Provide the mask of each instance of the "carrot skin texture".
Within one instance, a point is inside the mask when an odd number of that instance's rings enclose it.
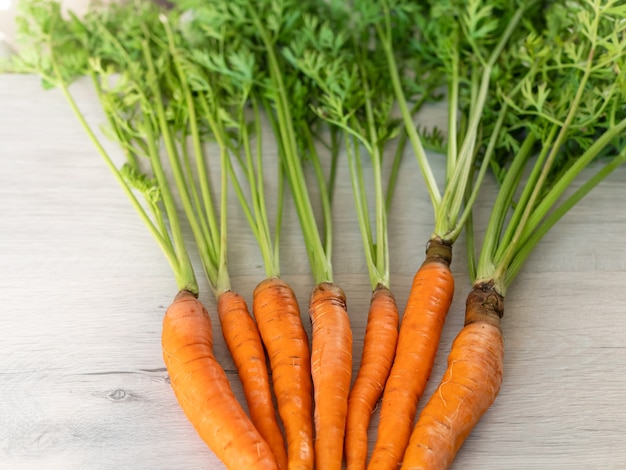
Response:
[[[226,343],[237,368],[252,421],[261,435],[269,445],[275,457],[279,469],[287,469],[287,454],[284,440],[277,416],[273,401],[272,393],[264,348],[256,323],[250,314],[245,301],[240,295],[232,291],[226,291],[219,295],[217,307],[222,332]]]
[[[346,470],[360,470],[366,468],[368,449],[368,429],[372,414],[385,386],[395,356],[398,334],[399,318],[397,304],[391,291],[380,284],[372,293],[364,341],[363,351],[359,370],[349,396],[345,443]]]
[[[207,311],[202,304],[190,291],[181,290],[167,310],[163,322],[162,340],[163,356],[169,375],[172,388],[182,409],[200,437],[226,466],[231,470],[248,469],[277,470],[277,464],[269,446],[259,433],[237,400],[230,386],[227,376],[213,354],[213,341],[211,321]]]
[[[498,299],[493,296],[485,302],[484,295],[474,295],[475,290],[468,297],[466,324],[455,339],[448,357],[448,366],[437,389],[423,409],[411,436],[401,469],[408,470],[426,469],[431,470],[446,470],[451,464],[459,449],[473,428],[495,400],[499,392],[503,375],[504,347],[499,316],[484,311],[491,308],[489,302]],[[484,299],[476,303],[476,297]]]
[[[431,239],[426,254],[426,259],[415,275],[401,322],[395,358],[383,393],[377,439],[367,470],[396,470],[401,462],[413,428],[417,405],[424,391],[432,370],[445,319],[453,298],[454,288],[454,279],[449,267],[451,258],[451,246]]]
[[[322,282],[313,289],[309,303],[309,313],[312,323],[311,369],[314,389],[315,457],[316,468],[327,470],[341,470],[343,462],[343,451],[347,411],[347,402],[351,384],[352,366],[352,333],[346,306],[345,294],[341,288],[330,282]]]
[[[478,322],[464,327],[454,341],[448,360],[448,367],[438,388],[425,406],[421,413],[408,445],[401,469],[406,470],[426,469],[431,470],[445,470],[450,466],[457,452],[472,429],[493,402],[498,394],[502,378],[503,344],[500,329],[488,323]]]
[[[313,427],[313,387],[311,375],[310,350],[308,336],[303,326],[298,303],[295,293],[288,284],[279,278],[274,277],[263,280],[254,290],[253,299],[253,311],[263,341],[268,353],[278,410],[282,420],[287,443],[288,469],[293,470],[312,470],[314,466]]]

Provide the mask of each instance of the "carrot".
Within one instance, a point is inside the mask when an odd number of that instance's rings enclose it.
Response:
[[[207,310],[193,294],[182,289],[168,309],[164,318],[162,336],[163,357],[169,374],[172,387],[181,407],[198,434],[229,469],[278,469],[276,461],[269,446],[260,435],[238,402],[232,391],[225,372],[217,362],[213,352],[213,341],[211,323]]]
[[[276,43],[280,37],[274,27],[263,20],[269,14],[246,0],[246,7],[263,47],[262,61],[268,63],[268,82],[275,91],[269,94],[263,89],[255,90],[259,97],[266,102],[277,143],[281,164],[290,188],[305,244],[314,284],[309,300],[309,315],[312,322],[311,357],[311,374],[313,383],[315,440],[314,445],[314,459],[316,468],[330,470],[342,468],[347,402],[352,376],[352,332],[346,308],[345,293],[333,283],[332,254],[332,225],[331,202],[332,187],[327,184],[315,140],[316,132],[310,126],[308,120],[312,112],[310,104],[309,91],[313,92],[312,87],[297,74],[288,75],[285,70],[290,67],[284,55],[276,53]],[[305,177],[302,157],[304,153],[313,170],[319,193],[324,231],[320,231],[309,193],[310,186]],[[307,25],[301,14],[295,14],[299,25],[290,24],[288,30],[299,31]],[[331,158],[335,158],[338,152],[335,146],[330,144]],[[284,80],[287,75],[296,80]]]
[[[496,128],[482,158],[488,161],[490,152],[504,151],[508,158],[504,167],[500,167],[500,184],[483,237],[479,257],[475,258],[473,220],[469,218],[466,225],[469,271],[474,287],[467,297],[465,325],[453,343],[446,371],[439,386],[419,417],[404,458],[403,468],[447,469],[471,430],[495,400],[499,392],[503,374],[503,341],[500,325],[506,293],[536,245],[558,220],[626,159],[626,150],[620,137],[626,128],[626,117],[617,110],[624,99],[624,90],[615,93],[612,85],[592,109],[613,109],[598,122],[589,117],[587,103],[606,83],[606,72],[623,57],[624,48],[598,55],[599,47],[612,33],[615,11],[597,4],[581,3],[577,9],[547,8],[538,10],[549,24],[558,18],[559,27],[536,31],[532,21],[525,21],[525,35],[532,38],[542,50],[557,50],[560,44],[575,43],[580,57],[586,57],[584,68],[571,67],[577,59],[551,56],[546,62],[537,62],[531,57],[529,72],[520,82],[513,84],[501,80],[505,96],[512,96],[519,87],[527,89],[540,81],[555,93],[545,100],[548,108],[562,102],[568,104],[549,115],[535,113],[532,95],[519,100],[523,105],[509,110],[499,94],[488,105],[493,109],[501,108],[499,120],[516,123]],[[592,161],[598,164],[589,176],[579,179],[580,187],[566,195],[571,184]],[[514,135],[523,136],[512,153],[503,142]],[[506,65],[519,72],[519,58],[514,55]],[[592,136],[585,144],[574,145],[584,135]],[[565,169],[560,164],[566,159],[569,163]],[[605,118],[613,124],[607,128]],[[504,77],[510,72],[503,69]]]
[[[239,163],[247,182],[250,196],[246,197],[233,166],[228,165],[234,188],[261,251],[267,277],[256,286],[253,296],[253,311],[261,341],[267,351],[278,408],[284,426],[287,449],[285,465],[291,468],[314,469],[313,430],[313,413],[312,382],[310,371],[310,352],[308,336],[302,324],[299,306],[294,292],[287,283],[280,278],[279,245],[283,202],[283,181],[281,165],[277,165],[279,186],[276,208],[276,226],[272,240],[263,184],[262,131],[260,110],[256,97],[251,97],[253,111],[255,136],[258,147],[254,158],[247,126],[243,124],[239,136],[244,158],[232,158],[232,163]],[[247,112],[247,108],[240,108],[242,123]],[[282,450],[286,444],[279,433]]]
[[[500,324],[500,318],[503,313],[503,298],[493,288],[493,284],[477,283],[467,297],[465,325],[455,339],[448,357],[448,366],[439,386],[423,409],[411,436],[401,468],[408,470],[426,469],[433,470],[445,470],[450,466],[457,452],[472,429],[495,400],[499,392],[503,374],[504,345]]]
[[[316,439],[315,444],[315,457],[316,467],[325,470],[342,469],[343,447],[347,410],[347,401],[350,388],[352,372],[352,333],[346,307],[346,299],[343,290],[333,283],[325,282],[317,285],[312,291],[309,303],[309,313],[312,323],[312,341],[311,370],[314,386]]]
[[[257,285],[253,295],[253,314],[258,322],[254,327],[259,337],[258,347],[266,346],[279,415],[282,419],[286,440],[278,429],[274,433],[275,446],[280,449],[279,466],[306,470],[314,468],[312,380],[310,370],[310,355],[309,340],[301,320],[299,306],[294,292],[280,277],[279,249],[284,199],[284,178],[282,165],[277,161],[277,200],[270,211],[266,198],[264,165],[267,160],[263,154],[263,135],[261,105],[268,101],[264,91],[259,97],[251,80],[258,81],[261,77],[251,69],[247,81],[244,81],[236,99],[230,98],[229,113],[239,125],[238,132],[234,133],[230,122],[228,131],[223,124],[214,118],[207,106],[215,97],[205,100],[205,114],[213,129],[216,139],[224,151],[223,169],[231,178],[232,184],[262,255],[266,278]],[[229,67],[229,62],[224,61],[217,70],[207,69],[206,74],[219,74],[216,83],[228,83],[242,70]],[[273,129],[278,125],[272,114],[267,114]],[[272,231],[268,214],[274,212],[275,224]],[[268,381],[268,372],[263,371],[263,382]],[[257,405],[248,398],[251,410]],[[263,423],[253,419],[259,428],[264,427]],[[224,94],[233,94],[233,90],[227,89]],[[238,52],[244,46],[237,44]],[[264,435],[271,443],[270,436]]]
[[[178,81],[169,82],[170,89],[153,78],[151,82],[155,96],[162,90],[173,98],[167,104],[180,100],[175,108],[187,110],[180,116],[180,133],[173,132],[167,122],[165,105],[157,101],[155,105],[169,161],[183,207],[198,247],[200,258],[211,289],[218,303],[218,314],[225,341],[237,368],[252,421],[274,454],[277,467],[282,469],[287,467],[287,457],[284,441],[274,406],[264,348],[257,328],[242,297],[231,290],[227,259],[227,207],[229,165],[227,137],[223,120],[215,116],[213,107],[220,105],[214,100],[204,100],[207,89],[195,90],[186,72],[200,66],[178,45],[183,39],[175,34],[166,16],[161,16],[167,38],[166,51],[171,59]],[[202,146],[202,121],[208,123],[209,129],[220,147],[220,163],[222,171],[219,188],[219,212],[211,194],[213,186],[209,180],[205,151]],[[145,53],[151,75],[156,75],[156,68],[151,57],[151,53],[148,49]],[[193,155],[186,151],[186,137],[189,133],[192,139]],[[206,73],[195,71],[208,77],[217,73],[207,69]],[[197,177],[190,172],[194,162]]]
[[[288,284],[279,278],[274,277],[263,280],[254,290],[253,299],[253,309],[263,341],[268,353],[278,410],[283,423],[287,443],[289,468],[312,469],[314,461],[313,442],[313,404],[309,341],[301,321],[299,308],[295,294]]]
[[[394,139],[399,126],[393,105],[394,93],[388,76],[372,57],[381,54],[379,42],[368,40],[372,26],[355,22],[353,6],[334,5],[331,21],[323,20],[307,24],[306,41],[301,41],[299,54],[289,55],[290,62],[312,81],[321,92],[314,107],[317,115],[343,136],[353,195],[371,288],[371,300],[361,361],[357,376],[348,398],[344,449],[347,469],[360,469],[365,467],[368,453],[368,429],[373,411],[381,395],[395,355],[399,321],[397,305],[390,289],[390,264],[388,234],[388,212],[395,183],[395,178],[406,140],[400,140],[385,195],[383,155],[387,144]],[[429,94],[426,92],[414,107],[419,108]],[[327,39],[333,30],[338,31],[331,42]],[[375,43],[377,47],[367,47]],[[315,61],[307,60],[315,56]]]
[[[224,251],[215,257],[219,266],[215,269],[210,259],[212,250],[203,241],[194,205],[198,200],[195,187],[186,184],[174,137],[179,134],[171,129],[166,117],[167,91],[160,86],[147,35],[161,23],[155,14],[143,18],[147,26],[136,43],[141,45],[137,61],[143,59],[142,67],[129,67],[128,42],[110,41],[109,71],[118,67],[125,76],[123,92],[116,88],[112,93],[104,82],[109,82],[98,67],[89,71],[110,124],[127,157],[127,163],[119,170],[78,107],[69,90],[66,76],[62,73],[56,46],[50,48],[50,63],[54,70],[54,82],[59,86],[83,127],[151,233],[162,249],[176,279],[179,293],[167,311],[163,321],[162,338],[163,357],[169,374],[173,390],[184,412],[200,436],[229,469],[254,468],[272,470],[279,468],[272,451],[236,399],[225,373],[213,354],[213,339],[210,319],[206,310],[197,299],[198,287],[194,269],[189,257],[176,202],[159,149],[161,142],[165,144],[167,156],[185,212],[192,227],[204,265],[215,292],[221,292],[228,287],[228,276],[225,267]],[[84,25],[82,32],[93,34],[92,28],[106,32],[106,26],[98,19],[95,24]],[[126,96],[136,93],[135,98],[123,103],[111,102],[111,95],[119,92]],[[149,163],[141,170],[135,157],[139,154],[144,155]],[[134,128],[141,128],[141,143],[136,138]],[[172,31],[166,27],[167,39],[173,44]],[[184,88],[177,96],[188,97],[192,95]],[[50,24],[63,24],[63,19],[58,16]],[[191,122],[192,132],[197,133],[196,122]],[[144,195],[143,203],[137,198],[136,193]],[[60,11],[50,4],[52,10],[57,16]],[[206,177],[200,174],[199,179],[206,185]],[[118,10],[127,17],[128,11]],[[107,41],[111,38],[106,34],[103,40]]]
[[[372,294],[368,316],[360,367],[348,399],[348,406],[345,445],[346,464],[348,470],[365,468],[368,451],[368,440],[367,435],[369,423],[376,404],[382,393],[395,356],[399,321],[397,304],[391,291],[383,286],[378,286]]]
[[[431,373],[445,318],[452,300],[454,289],[454,280],[449,268],[451,257],[451,247],[437,239],[432,239],[427,249],[425,261],[415,275],[400,327],[396,355],[383,394],[377,438],[368,468],[375,469],[396,468],[401,460],[410,436],[418,402],[423,393]]]
[[[396,469],[401,461],[408,443],[418,404],[432,369],[444,321],[451,304],[454,288],[454,281],[450,270],[451,250],[471,215],[472,207],[490,163],[490,153],[477,163],[478,151],[486,146],[480,130],[486,128],[483,122],[494,114],[486,112],[495,67],[532,1],[520,6],[512,4],[492,22],[493,31],[488,42],[482,36],[478,50],[472,31],[468,41],[466,24],[454,24],[456,18],[470,18],[475,15],[456,5],[436,9],[429,4],[416,9],[410,19],[418,26],[429,25],[420,29],[428,39],[424,44],[448,86],[448,107],[450,116],[462,115],[461,119],[448,119],[444,189],[440,190],[424,146],[424,139],[417,130],[406,93],[394,47],[398,39],[399,21],[392,3],[381,1],[382,20],[373,25],[384,50],[397,103],[411,144],[427,188],[433,208],[435,222],[425,261],[416,274],[401,324],[395,361],[383,393],[378,436],[368,469]],[[499,119],[490,123],[496,135],[504,121]],[[470,90],[470,105],[465,105],[461,99],[465,90]],[[478,55],[478,61],[467,61],[465,57]]]
[[[346,308],[345,294],[333,281],[333,272],[331,260],[333,238],[331,204],[333,174],[332,167],[327,183],[316,140],[326,134],[324,129],[311,128],[313,113],[310,95],[316,89],[298,73],[293,73],[285,53],[277,53],[276,44],[288,44],[301,35],[301,31],[308,26],[307,16],[290,3],[281,16],[294,19],[285,23],[283,32],[267,21],[272,15],[269,3],[258,4],[245,0],[245,6],[259,40],[252,49],[263,51],[259,61],[268,64],[266,81],[272,92],[267,94],[267,85],[252,90],[266,104],[278,149],[282,169],[289,184],[305,245],[314,285],[309,298],[309,315],[312,323],[311,354],[311,374],[313,383],[315,440],[314,445],[315,468],[330,470],[342,468],[347,402],[352,376],[352,332]],[[310,184],[305,176],[303,159],[306,155],[306,163],[314,172],[317,193],[321,200],[322,233],[309,193]],[[331,143],[324,142],[331,155],[331,162],[335,161],[339,152],[336,141],[332,137],[337,131],[331,131]],[[318,4],[324,9],[324,2]],[[257,43],[264,45],[261,50]]]
[[[279,469],[287,469],[287,454],[283,437],[274,406],[266,361],[265,351],[255,322],[250,315],[244,299],[238,294],[232,291],[226,291],[219,295],[217,308],[223,335],[226,343],[237,368],[242,384],[251,419],[256,426],[259,432],[269,445],[275,457]]]

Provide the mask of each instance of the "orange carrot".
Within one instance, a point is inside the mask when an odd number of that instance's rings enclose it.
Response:
[[[238,294],[229,290],[219,295],[217,308],[223,335],[239,374],[251,419],[261,435],[269,445],[276,459],[279,469],[287,469],[287,454],[281,429],[277,418],[272,396],[265,352],[257,326],[249,313],[245,300]]]
[[[413,431],[404,458],[402,469],[412,469],[445,470],[450,466],[457,452],[472,429],[495,400],[502,382],[504,350],[500,321],[503,311],[503,298],[488,284],[478,283],[467,298],[465,325],[454,341],[448,359],[448,366],[439,386],[424,408]]]
[[[323,282],[316,285],[311,294],[309,304],[309,313],[312,323],[311,369],[313,379],[315,408],[314,415],[316,436],[315,441],[315,460],[316,468],[327,470],[342,469],[344,439],[347,413],[347,402],[351,383],[352,365],[352,333],[346,308],[346,299],[343,290],[331,282]]]
[[[395,358],[383,394],[377,438],[368,468],[372,470],[396,469],[401,461],[410,437],[417,408],[417,404],[423,393],[431,373],[439,343],[444,321],[451,304],[454,290],[454,280],[449,267],[451,259],[451,246],[435,238],[430,240],[426,253],[426,259],[415,275],[400,328]]]
[[[394,359],[398,335],[399,316],[396,301],[391,291],[384,286],[379,284],[372,294],[368,316],[361,362],[358,373],[349,396],[345,443],[345,451],[347,470],[364,469],[367,461],[368,445],[367,430],[376,404],[382,393]]]
[[[227,467],[232,470],[249,469],[278,469],[276,461],[269,446],[259,433],[238,402],[231,388],[225,372],[218,363],[213,353],[213,340],[211,322],[207,311],[199,300],[189,291],[181,290],[166,312],[163,324],[162,339],[163,355],[173,390],[184,412],[198,434]]]
[[[298,303],[294,292],[287,283],[277,277],[270,277],[258,284],[253,293],[253,310],[263,342],[268,352],[278,410],[284,426],[287,445],[288,464],[290,469],[314,469],[313,433],[313,403],[309,340],[302,324]]]

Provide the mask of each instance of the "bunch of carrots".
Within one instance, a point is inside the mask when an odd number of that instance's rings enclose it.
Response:
[[[26,0],[19,20],[23,47],[13,62],[16,71],[40,74],[46,87],[58,87],[170,264],[177,288],[162,325],[163,356],[175,396],[200,437],[230,469],[448,469],[469,433],[496,399],[503,378],[502,320],[505,294],[536,244],[572,206],[626,160],[626,8],[615,0],[573,0],[565,6],[557,2],[472,0],[468,2],[391,0],[346,2],[302,0],[179,0],[166,9],[146,1],[92,7],[82,19],[62,9],[56,0]],[[408,147],[416,158],[433,207],[433,229],[402,312],[391,290],[388,234],[395,182]],[[339,158],[346,158],[371,289],[371,300],[360,363],[353,358],[353,333],[345,293],[334,281],[332,264],[333,228],[333,192]],[[228,267],[228,198],[234,194],[258,244],[266,274],[253,291],[251,311],[232,285]],[[455,287],[451,267],[453,246],[464,231],[472,284],[466,302],[465,324],[452,345],[440,385],[418,414],[418,406],[430,376]],[[284,200],[289,194],[295,207],[313,279],[308,305],[311,334],[304,326],[296,293],[281,275],[280,248]],[[216,302],[219,325],[238,372],[247,403],[239,403],[213,351],[213,326],[207,309],[199,300],[200,288],[189,246],[196,248],[200,266]],[[109,153],[71,95],[70,84],[83,75],[91,78],[107,120],[106,136],[119,144],[122,165]],[[488,174],[500,184],[479,253],[475,253],[472,207]],[[420,127],[418,113],[424,103],[440,99],[444,93],[449,107],[446,130]],[[432,172],[432,158],[446,161],[442,188]],[[265,125],[279,158],[276,165],[268,166]],[[381,407],[374,442],[367,441],[375,408]],[[278,187],[268,188],[268,176]]]

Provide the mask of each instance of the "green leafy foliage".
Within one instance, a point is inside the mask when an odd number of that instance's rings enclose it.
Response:
[[[583,189],[566,197],[566,189],[584,169],[595,163],[599,169],[597,175],[605,175],[624,160],[622,130],[626,125],[625,88],[626,58],[626,10],[617,1],[573,0],[564,3],[550,2],[544,12],[544,21],[525,24],[526,35],[519,38],[500,66],[499,73],[507,80],[499,79],[495,104],[504,103],[509,109],[505,123],[498,135],[493,163],[496,175],[503,187],[489,227],[504,227],[505,216],[512,215],[506,230],[489,229],[478,270],[478,277],[497,277],[503,291],[514,278],[532,248],[554,223],[578,200],[603,178],[591,177],[583,184]],[[519,176],[527,165],[532,167],[525,181]],[[523,181],[527,187],[523,190],[513,191]]]
[[[626,9],[619,0],[569,0],[565,2],[541,2],[537,0],[452,0],[415,2],[404,0],[313,1],[281,0],[176,0],[167,10],[148,0],[90,6],[84,17],[77,17],[54,0],[24,0],[18,20],[21,48],[13,63],[13,70],[41,75],[43,86],[64,88],[81,76],[92,79],[107,119],[105,134],[120,144],[127,162],[115,172],[128,191],[142,194],[151,214],[142,215],[169,254],[175,243],[167,240],[166,224],[174,215],[162,166],[167,162],[181,180],[208,171],[203,154],[204,143],[215,143],[250,175],[261,163],[253,158],[249,138],[259,138],[260,108],[270,121],[300,211],[312,212],[304,186],[304,168],[312,168],[319,182],[324,216],[324,245],[318,238],[313,214],[304,215],[302,220],[315,269],[329,273],[332,189],[341,140],[352,155],[387,158],[386,145],[408,137],[418,160],[435,209],[435,234],[454,241],[471,214],[471,208],[487,167],[503,187],[482,265],[482,273],[499,265],[497,275],[510,281],[534,244],[573,199],[560,206],[556,203],[576,176],[593,162],[608,170],[621,162],[626,122]],[[218,230],[210,187],[180,191],[189,214],[210,213],[202,238]],[[445,95],[448,102],[448,128],[424,128],[415,114],[425,100],[439,100]],[[446,154],[446,175],[442,192],[432,173],[424,148]],[[379,227],[368,234],[371,253],[378,253],[384,244],[372,233],[382,233]],[[322,175],[320,148],[331,154],[330,176]],[[514,190],[524,174],[534,190]],[[218,249],[206,249],[212,263],[219,263]],[[363,226],[370,224],[362,208]]]

